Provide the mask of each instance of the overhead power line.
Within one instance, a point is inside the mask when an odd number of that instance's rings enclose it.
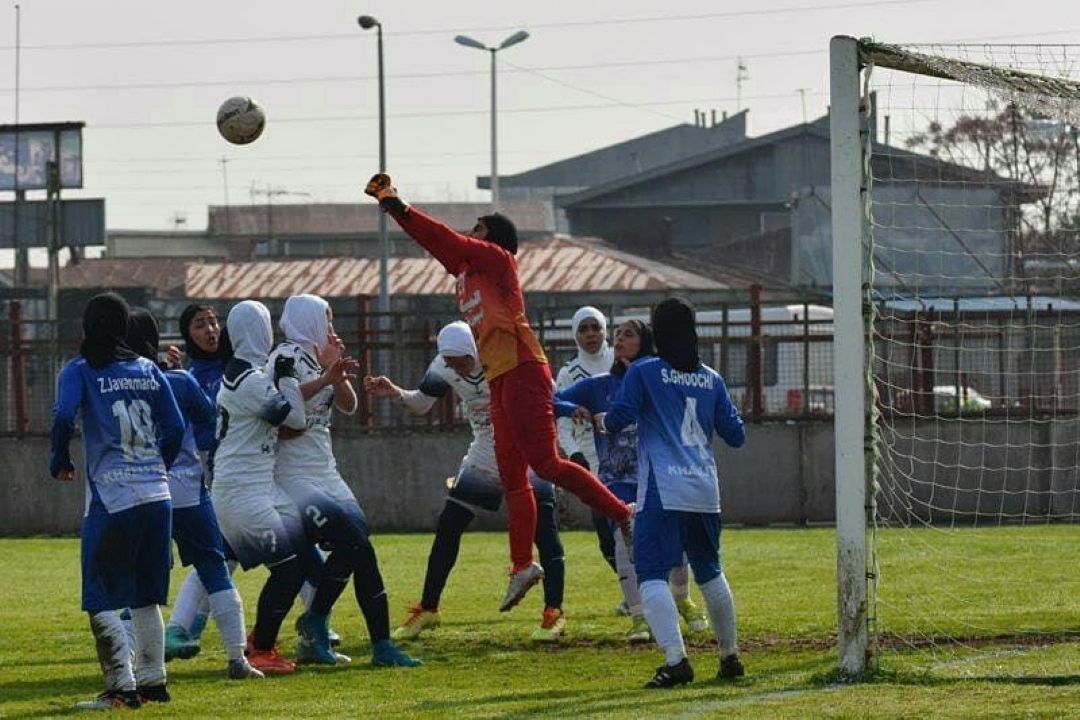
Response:
[[[87,121],[87,130],[150,128],[176,128],[205,126],[210,122],[205,119],[171,121],[102,123]],[[499,114],[526,114],[622,108],[622,104],[613,101],[605,104],[544,106],[500,109]],[[349,122],[377,120],[377,115],[348,114],[344,115],[299,116],[295,117],[272,117],[268,122],[280,124]],[[484,109],[431,110],[388,114],[387,117],[403,119],[414,118],[486,115],[491,111]],[[734,96],[672,100],[639,103],[635,107],[685,105],[730,102],[735,102]],[[750,96],[744,96],[742,100],[791,100],[791,92]],[[817,90],[807,93],[811,95],[822,95],[822,91]]]
[[[376,80],[378,75],[329,75],[286,78],[199,80],[157,82],[65,85],[61,86],[22,86],[19,91],[37,93],[85,91],[130,90],[149,90],[224,86],[229,87],[350,82]],[[827,54],[825,47],[811,50],[787,51],[716,56],[703,56],[667,59],[637,60],[573,64],[532,67],[515,65],[503,73],[531,73],[573,71],[720,62],[726,62],[740,57],[748,59],[764,59]],[[388,74],[386,79],[424,79],[459,76],[488,76],[489,70],[440,71]],[[15,88],[0,88],[0,92],[13,92]]]
[[[941,2],[944,0],[872,0],[867,2],[832,3],[812,6],[798,5],[784,7],[691,14],[626,18],[607,18],[587,20],[528,23],[530,30],[672,22],[697,21],[741,17],[770,16],[788,14],[799,14],[835,10],[856,10],[886,6],[900,6]],[[337,40],[356,40],[365,36],[351,32],[339,33],[253,37],[167,39],[109,42],[64,43],[23,45],[22,50],[45,51],[83,49],[99,49],[213,45],[221,44],[299,42]],[[386,33],[387,36],[401,37],[493,32],[517,29],[519,25],[507,26],[497,26],[410,30]],[[13,49],[12,46],[0,46],[4,50]]]

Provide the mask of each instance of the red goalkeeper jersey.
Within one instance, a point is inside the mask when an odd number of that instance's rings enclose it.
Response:
[[[480,360],[489,381],[526,362],[547,363],[547,358],[528,322],[524,309],[524,301],[514,256],[495,243],[465,236],[411,206],[408,212],[394,217],[402,228],[441,263],[447,271],[457,278],[457,297],[461,313],[477,338]]]

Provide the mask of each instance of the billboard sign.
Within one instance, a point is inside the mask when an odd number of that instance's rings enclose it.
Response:
[[[61,189],[83,188],[82,135],[83,123],[55,123],[46,124],[0,125],[0,191],[29,190],[46,190],[48,185],[47,166],[48,161],[57,161],[59,165]]]
[[[49,203],[44,200],[20,201],[17,211],[14,202],[0,202],[0,249],[39,247],[49,247],[52,234]],[[59,242],[61,246],[77,246],[104,245],[106,236],[105,225],[105,201],[101,199],[64,199],[59,201]]]

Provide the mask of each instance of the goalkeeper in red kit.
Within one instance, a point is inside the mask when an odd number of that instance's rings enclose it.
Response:
[[[616,522],[628,537],[631,531],[632,507],[617,498],[592,474],[576,464],[558,457],[555,420],[552,403],[553,383],[547,359],[527,320],[516,263],[517,233],[512,221],[497,213],[480,218],[470,234],[462,234],[401,201],[387,174],[375,174],[365,189],[407,233],[438,260],[457,280],[457,295],[460,311],[477,338],[480,360],[491,390],[491,414],[497,463],[507,502],[510,552],[512,564],[510,584],[499,610],[510,610],[543,576],[543,569],[532,560],[537,511],[526,469],[531,466],[537,475],[569,491]]]

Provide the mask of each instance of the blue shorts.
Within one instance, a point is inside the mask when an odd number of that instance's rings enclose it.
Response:
[[[89,613],[166,604],[167,600],[171,562],[171,502],[166,500],[137,506],[120,512],[94,514],[84,517],[81,531],[82,609]]]
[[[498,478],[487,473],[468,466],[462,466],[450,489],[449,498],[475,512],[477,509],[495,512],[501,508],[504,495],[502,486]],[[555,504],[555,490],[553,484],[538,477],[530,467],[528,475],[537,504]]]
[[[719,513],[702,513],[664,510],[652,478],[650,477],[643,508],[638,509],[634,523],[634,564],[639,584],[651,580],[667,581],[671,570],[682,566],[684,557],[688,560],[698,584],[706,583],[721,574],[720,551],[721,522]]]
[[[183,566],[211,563],[224,562],[226,558],[222,537],[212,505],[207,494],[199,505],[172,510],[172,538],[176,542],[181,562]]]

